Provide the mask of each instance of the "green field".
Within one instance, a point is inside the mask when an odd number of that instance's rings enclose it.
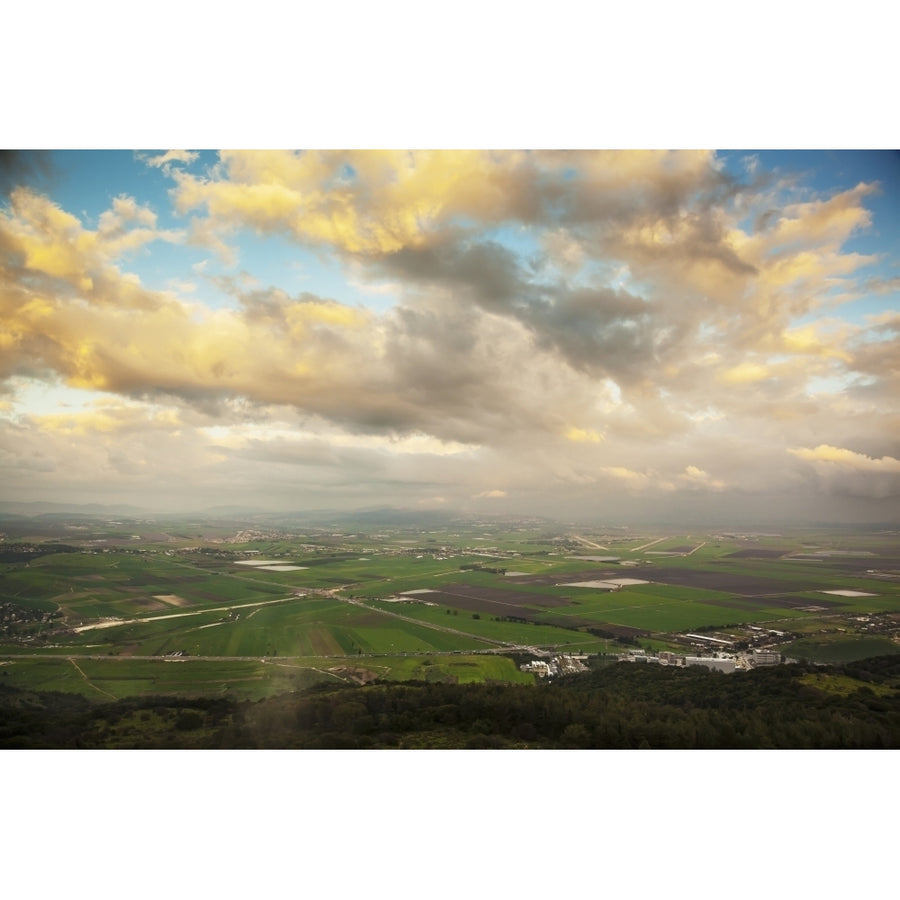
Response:
[[[0,665],[3,684],[23,689],[77,693],[93,700],[109,700],[139,695],[228,696],[255,699],[281,691],[302,689],[320,680],[330,680],[331,676],[319,672],[312,666],[288,669],[275,665],[258,662],[226,661],[135,660],[130,658],[57,660],[17,660]]]
[[[822,639],[801,639],[785,645],[782,652],[787,656],[798,660],[803,659],[813,662],[831,664],[852,662],[876,656],[900,654],[900,645],[884,638],[856,637],[858,638]]]
[[[392,681],[418,680],[431,681],[443,681],[449,678],[458,680],[458,683],[468,683],[490,681],[525,684],[534,684],[534,676],[518,670],[510,659],[502,656],[487,655],[471,656],[462,655],[449,657],[435,657],[427,659],[408,658],[399,660],[388,660],[390,669],[385,679]]]
[[[421,680],[465,683],[489,681],[534,684],[534,676],[518,670],[510,658],[488,654],[474,656],[462,654],[433,656],[377,656],[360,659],[323,659],[319,657],[255,660],[237,660],[98,658],[0,659],[0,679],[3,685],[28,690],[74,693],[99,701],[135,696],[168,695],[191,697],[208,696],[227,696],[245,699],[257,699],[280,692],[302,690],[317,682],[361,682],[376,679],[391,681]]]

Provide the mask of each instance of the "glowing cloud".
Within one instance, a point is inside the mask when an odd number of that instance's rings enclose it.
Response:
[[[719,379],[726,384],[733,385],[737,385],[750,384],[762,381],[770,377],[770,373],[767,367],[756,363],[745,362],[731,368],[723,372]]]
[[[517,172],[528,160],[523,154],[474,151],[307,151],[299,154],[287,151],[221,152],[219,165],[208,179],[174,169],[176,206],[182,213],[204,207],[212,219],[227,229],[240,224],[266,233],[283,232],[314,244],[327,244],[357,255],[390,254],[409,246],[421,246],[441,223],[460,215],[498,222],[507,216],[526,212],[529,205]]]
[[[565,437],[570,441],[578,443],[592,443],[599,444],[604,440],[604,436],[593,429],[583,429],[573,426],[565,432]]]
[[[713,478],[705,471],[693,465],[689,465],[679,477],[682,482],[690,486],[706,488],[713,490],[720,491],[726,487],[726,483],[722,480]]]
[[[601,471],[613,478],[620,480],[633,487],[646,487],[649,483],[650,479],[648,475],[620,466],[612,466],[610,467],[602,467]]]
[[[825,463],[852,470],[867,472],[900,472],[900,460],[889,456],[885,456],[877,459],[848,449],[822,444],[813,449],[807,448],[789,448],[788,452],[800,459],[813,463]]]

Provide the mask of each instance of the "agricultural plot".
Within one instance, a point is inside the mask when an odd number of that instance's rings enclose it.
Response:
[[[900,654],[900,645],[885,637],[869,637],[863,636],[852,638],[833,635],[822,635],[814,637],[804,638],[782,646],[781,652],[787,657],[828,664],[847,663],[875,656]]]
[[[754,616],[762,616],[764,621],[767,618],[778,618],[793,611],[809,612],[814,611],[818,612],[841,608],[841,604],[821,597],[810,598],[810,595],[797,594],[785,596],[738,596],[720,600],[715,604],[737,611],[742,618],[746,613],[750,613]],[[748,616],[748,621],[753,616]]]
[[[233,660],[222,661],[162,659],[154,660],[138,660],[126,658],[98,659],[49,658],[45,659],[22,659],[0,664],[4,684],[21,689],[75,693],[99,702],[134,696],[160,695],[193,697],[226,695],[242,699],[258,699],[285,691],[301,690],[319,681],[345,680],[318,667],[316,660],[298,661],[289,667],[270,662]]]
[[[479,595],[477,589],[470,593],[458,593],[454,591],[437,591],[428,595],[428,602],[435,603],[442,607],[463,611],[473,614],[495,617],[514,617],[531,621],[538,617],[540,613],[538,609],[522,606],[514,602],[511,595],[508,602],[501,600],[486,598]]]
[[[598,626],[608,623],[648,632],[669,632],[687,630],[700,627],[719,626],[735,621],[733,612],[715,605],[694,600],[679,599],[666,594],[664,586],[653,586],[649,591],[635,587],[612,593],[600,593],[580,603],[576,610],[554,611],[553,622],[568,620],[578,624],[585,623]]]
[[[565,565],[554,565],[552,569],[535,575],[519,576],[507,576],[511,585],[525,589],[530,586],[537,587],[560,586],[571,582],[602,581],[622,577],[631,573],[616,567],[609,566],[588,568],[584,567],[584,561],[580,560],[577,564]]]
[[[518,591],[511,586],[507,589],[460,583],[443,584],[438,594],[441,597],[452,597],[459,601],[462,608],[472,608],[480,612],[479,605],[487,612],[494,610],[502,614],[504,608],[519,610],[530,608],[546,608],[569,605],[569,600],[545,593]],[[462,603],[469,603],[469,607],[463,606]]]
[[[375,556],[364,558],[355,555],[349,559],[343,557],[319,558],[291,557],[289,565],[299,567],[289,572],[275,571],[259,566],[239,566],[227,567],[252,581],[257,580],[276,583],[288,588],[307,588],[324,590],[345,589],[353,594],[384,596],[418,586],[416,582],[459,572],[459,568],[466,560],[475,558],[461,557],[451,561],[403,556]]]
[[[461,683],[472,683],[490,681],[508,683],[535,684],[535,675],[517,670],[513,661],[506,657],[489,654],[446,656],[434,658],[381,658],[372,661],[372,665],[382,664],[386,670],[381,677],[390,681],[422,680]]]
[[[485,650],[493,645],[476,637],[469,637],[437,630],[405,621],[393,627],[382,625],[370,628],[355,628],[352,633],[364,653],[387,653],[408,652],[412,653],[445,652],[456,650]]]
[[[400,608],[404,616],[414,618],[439,628],[444,627],[482,637],[491,641],[548,648],[571,647],[595,647],[599,642],[590,635],[565,628],[541,624],[537,620],[541,617],[532,610],[521,610],[533,617],[526,622],[504,620],[489,614],[476,613],[480,618],[474,618],[474,613],[458,604],[452,595],[445,595],[446,603],[436,606],[428,606],[410,603],[402,604]],[[397,605],[372,601],[371,606],[397,611]],[[427,595],[430,604],[434,595]],[[510,612],[502,612],[502,616],[509,616]]]
[[[789,551],[784,550],[770,549],[758,546],[743,549],[727,554],[727,558],[746,559],[778,559],[786,555]]]
[[[802,591],[816,590],[821,587],[821,582],[810,579],[804,579],[788,584],[786,589],[784,580],[757,574],[743,574],[726,571],[715,571],[703,569],[689,569],[661,566],[651,570],[638,568],[634,570],[636,577],[645,577],[652,581],[670,585],[683,586],[701,590],[725,592],[738,595],[754,595],[771,594],[788,590]]]
[[[888,587],[876,593],[872,592],[867,596],[849,596],[818,591],[803,592],[775,597],[751,598],[739,598],[739,602],[752,602],[756,600],[761,603],[768,603],[770,607],[818,612],[826,612],[833,615],[837,614],[889,612],[900,609],[900,591],[895,587]]]

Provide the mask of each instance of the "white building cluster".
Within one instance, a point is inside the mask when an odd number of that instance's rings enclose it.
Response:
[[[621,660],[634,663],[654,664],[683,667],[690,666],[702,666],[712,671],[730,673],[738,669],[749,669],[761,666],[780,665],[783,661],[782,655],[774,650],[766,649],[754,649],[748,654],[728,654],[724,653],[714,656],[697,656],[683,655],[670,651],[660,650],[657,655],[649,655],[644,649],[634,649],[620,656]],[[588,671],[584,661],[587,657],[583,655],[574,656],[567,655],[548,659],[536,659],[520,666],[521,670],[548,678],[566,674]]]
[[[569,655],[563,655],[547,660],[534,660],[520,666],[521,671],[531,672],[541,677],[550,677],[587,671],[588,667],[584,663],[586,657],[582,655],[575,656]]]
[[[732,672],[738,668],[751,669],[759,666],[778,665],[782,662],[782,655],[776,651],[755,649],[749,654],[732,655],[728,654],[720,654],[716,656],[694,656],[680,655],[670,651],[660,651],[657,656],[648,655],[645,650],[632,650],[621,658],[631,662],[657,663],[663,665],[686,666],[703,666],[713,671]]]

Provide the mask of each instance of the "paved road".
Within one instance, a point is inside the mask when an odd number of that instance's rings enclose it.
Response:
[[[653,546],[665,540],[665,538],[659,538],[643,545],[634,548],[629,552],[638,552],[644,550],[649,547]]]
[[[609,551],[607,546],[600,545],[585,538],[579,535],[573,534],[570,537],[588,547],[594,549]]]

